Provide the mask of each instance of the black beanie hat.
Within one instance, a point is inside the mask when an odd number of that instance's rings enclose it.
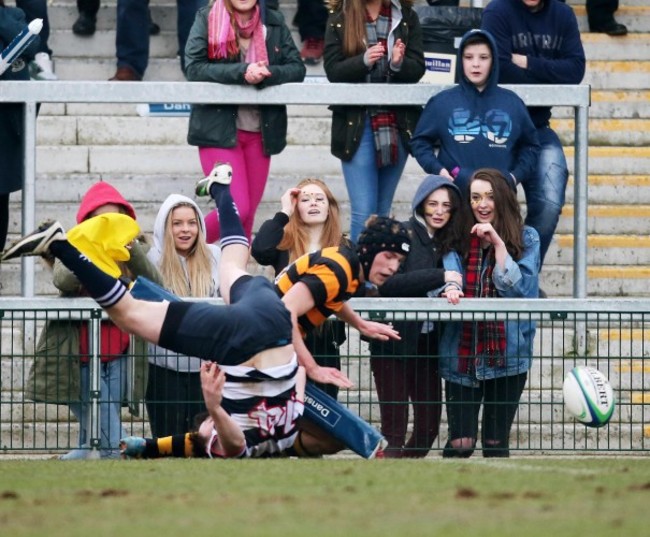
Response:
[[[357,245],[357,252],[364,274],[366,281],[369,281],[369,275],[375,256],[382,251],[390,251],[407,255],[410,250],[410,238],[407,230],[402,223],[392,218],[376,216],[371,216],[366,223],[366,227],[362,231],[359,237]]]

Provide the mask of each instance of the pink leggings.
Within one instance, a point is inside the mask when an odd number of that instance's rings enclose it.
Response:
[[[231,164],[233,171],[233,180],[231,186],[231,192],[238,209],[246,235],[250,241],[256,211],[262,198],[269,173],[270,165],[270,157],[264,154],[261,133],[237,130],[237,145],[231,148],[199,147],[199,155],[203,171],[206,175],[211,172],[216,162],[227,162]],[[220,236],[220,228],[216,210],[209,213],[205,218],[207,242],[212,243],[218,240]]]

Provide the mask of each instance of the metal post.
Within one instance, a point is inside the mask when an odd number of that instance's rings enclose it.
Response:
[[[89,400],[90,408],[89,443],[91,450],[88,458],[96,459],[101,457],[99,451],[101,442],[100,431],[101,412],[100,403],[101,392],[100,385],[100,331],[102,312],[100,309],[96,309],[91,312],[90,328],[89,332],[90,342],[90,372]]]
[[[576,144],[574,170],[574,269],[573,294],[574,298],[587,298],[587,254],[588,246],[587,242],[588,204],[588,106],[576,106],[575,111],[575,138]]]
[[[35,202],[36,136],[36,103],[32,101],[26,101],[24,107],[24,115],[23,119],[24,125],[24,180],[22,192],[22,231],[23,235],[33,230],[35,226]],[[21,261],[22,265],[21,280],[21,292],[23,297],[34,297],[34,257],[23,257]]]

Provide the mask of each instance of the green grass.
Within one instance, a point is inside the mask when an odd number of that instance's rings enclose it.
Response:
[[[16,537],[29,536],[65,537],[79,535],[133,537],[161,536],[190,537],[288,536],[402,537],[419,535],[551,537],[564,536],[646,535],[650,500],[650,459],[633,457],[593,458],[584,456],[571,459],[555,457],[541,458],[520,457],[507,460],[473,459],[455,462],[435,458],[422,461],[363,460],[359,459],[216,461],[208,460],[110,461],[0,460],[0,535]]]

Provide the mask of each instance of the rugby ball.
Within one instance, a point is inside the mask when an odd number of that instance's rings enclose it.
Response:
[[[563,386],[564,405],[569,414],[579,421],[590,427],[601,427],[607,424],[612,417],[615,407],[615,400],[612,388],[606,376],[595,368],[586,366],[579,366],[572,369],[565,378]]]

